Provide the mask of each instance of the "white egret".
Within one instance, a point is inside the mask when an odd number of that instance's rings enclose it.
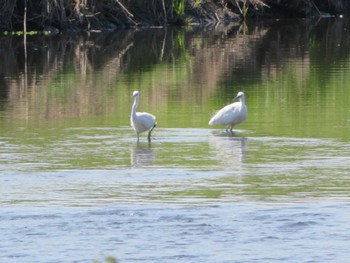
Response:
[[[245,104],[245,96],[243,92],[238,92],[237,96],[233,99],[239,99],[239,102],[235,102],[224,107],[220,110],[210,119],[209,124],[210,125],[226,125],[227,127],[226,131],[228,131],[229,130],[232,134],[232,128],[236,125],[241,123],[244,122],[247,116],[247,108]]]
[[[131,125],[136,133],[137,135],[138,141],[139,139],[139,134],[146,131],[149,131],[148,136],[148,141],[150,141],[151,135],[152,130],[155,128],[156,124],[156,117],[153,115],[146,112],[136,112],[137,106],[138,108],[139,98],[139,92],[134,90],[133,95],[134,101],[131,112],[131,116],[130,121],[131,121]]]

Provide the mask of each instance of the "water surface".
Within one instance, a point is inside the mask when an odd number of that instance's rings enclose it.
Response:
[[[21,38],[3,38],[0,53],[4,59],[0,63],[0,189],[1,219],[0,262],[90,262],[112,256],[122,262],[271,262],[276,261],[297,262],[345,262],[348,258],[349,207],[350,121],[350,65],[347,33],[348,23],[344,18],[317,21],[268,21],[252,24],[183,31],[171,29],[126,30],[111,34],[68,36],[54,38],[38,37],[29,38],[25,60]],[[236,128],[233,134],[225,132],[225,127],[211,127],[207,124],[214,111],[231,102],[238,91],[245,91],[249,114],[247,121]],[[129,123],[133,90],[141,91],[140,110],[156,114],[158,123],[150,144],[143,134],[138,143]]]

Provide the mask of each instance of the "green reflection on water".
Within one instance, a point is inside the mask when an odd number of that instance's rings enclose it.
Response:
[[[49,60],[46,48],[33,49],[29,55],[28,72],[24,72],[22,67],[14,62],[18,50],[14,47],[9,47],[2,69],[4,78],[0,85],[4,95],[1,100],[0,133],[2,140],[2,170],[15,172],[34,171],[124,169],[139,168],[143,171],[182,168],[179,170],[203,172],[195,189],[166,189],[169,196],[201,196],[205,198],[217,198],[239,194],[265,196],[288,195],[311,192],[314,197],[332,188],[336,192],[344,192],[349,186],[343,177],[347,168],[340,164],[341,158],[349,155],[347,142],[350,136],[350,113],[349,108],[350,88],[350,64],[347,41],[340,35],[335,39],[327,39],[326,31],[319,36],[299,26],[289,39],[282,27],[267,29],[263,26],[256,28],[246,35],[232,34],[225,29],[216,31],[183,32],[175,31],[120,32],[115,36],[102,36],[97,39],[82,37],[59,41],[38,40],[40,44],[46,43],[53,58]],[[247,121],[238,127],[238,135],[214,133],[207,123],[214,111],[231,102],[236,92],[245,91],[249,114]],[[150,112],[157,116],[158,123],[152,144],[148,145],[143,136],[140,145],[136,144],[135,136],[128,124],[132,102],[131,95],[136,88],[141,94],[139,110]],[[307,161],[309,157],[319,162],[328,162],[329,168]],[[332,171],[339,175],[338,179],[326,177]],[[328,46],[324,38],[341,44]],[[295,138],[306,138],[299,144],[292,143]],[[328,139],[314,143],[307,139]],[[276,48],[276,35],[282,36]],[[268,138],[268,144],[261,138]]]
[[[8,71],[6,79],[7,98],[1,102],[3,110],[1,121],[4,132],[11,127],[58,127],[92,126],[99,127],[122,127],[129,126],[129,118],[132,101],[131,96],[133,90],[141,90],[140,110],[150,111],[157,116],[159,128],[191,128],[195,127],[208,128],[207,121],[214,112],[229,103],[238,91],[242,90],[246,92],[249,115],[247,122],[240,128],[251,130],[257,135],[299,137],[349,138],[349,78],[349,60],[335,55],[332,64],[328,66],[329,61],[320,59],[324,50],[322,41],[319,45],[312,44],[316,41],[313,37],[285,48],[284,42],[276,52],[286,53],[285,57],[275,58],[272,54],[269,61],[262,61],[258,66],[260,72],[249,72],[251,65],[247,64],[259,49],[262,41],[269,51],[270,42],[263,27],[258,38],[255,31],[251,35],[234,37],[226,35],[220,31],[203,36],[199,45],[197,34],[187,34],[186,44],[176,42],[178,36],[186,33],[173,31],[167,33],[150,35],[150,38],[162,38],[164,46],[153,46],[151,41],[143,41],[148,45],[132,40],[121,46],[116,42],[111,45],[119,48],[112,52],[110,46],[106,55],[95,46],[82,47],[82,39],[75,42],[72,49],[62,50],[55,55],[63,64],[56,65],[39,61],[51,70],[34,75],[36,66],[30,67],[25,79],[22,74],[17,76]],[[294,54],[288,54],[289,50],[297,49],[301,44],[308,47]],[[332,57],[332,51],[336,52],[341,47],[327,49],[328,56]],[[146,57],[151,62],[144,61],[143,54],[146,50],[152,50]],[[244,85],[237,83],[241,78],[250,79]],[[235,67],[246,68],[246,73],[236,71]],[[218,36],[224,37],[223,41],[217,41]],[[93,64],[97,56],[99,64]],[[135,73],[134,67],[141,69]],[[59,56],[65,55],[64,60]],[[96,53],[92,57],[92,50]]]
[[[348,65],[333,72],[328,79],[324,79],[322,75],[311,70],[301,65],[289,65],[288,69],[280,73],[272,80],[270,79],[262,83],[261,87],[253,87],[253,89],[260,89],[260,92],[252,93],[253,98],[247,98],[250,108],[250,121],[256,124],[256,130],[267,135],[295,137],[307,137],[349,138],[349,110],[348,108],[350,95],[348,85],[350,84],[349,63]],[[345,75],[339,79],[339,74]]]

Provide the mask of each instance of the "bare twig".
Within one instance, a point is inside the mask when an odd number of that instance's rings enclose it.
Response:
[[[126,14],[128,19],[135,25],[139,25],[132,19],[134,16],[134,15],[130,13],[127,9],[119,0],[115,0]]]
[[[164,15],[164,24],[167,24],[167,14],[164,0],[162,0],[162,4]]]
[[[323,16],[322,15],[316,4],[315,4],[313,0],[311,0],[311,2],[314,7],[319,14],[319,16]]]
[[[26,34],[27,30],[26,26],[27,22],[27,0],[25,0],[24,3],[25,4],[24,7],[24,14],[23,25],[24,37]]]

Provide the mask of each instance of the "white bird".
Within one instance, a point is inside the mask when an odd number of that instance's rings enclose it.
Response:
[[[245,96],[243,92],[238,92],[237,96],[233,99],[239,99],[239,102],[235,102],[224,107],[220,110],[210,119],[209,124],[210,125],[226,125],[227,127],[226,131],[230,130],[231,134],[232,132],[232,128],[236,125],[241,123],[245,121],[248,112],[245,103]]]
[[[131,125],[136,133],[137,135],[138,141],[139,139],[139,134],[146,131],[149,131],[148,136],[148,141],[150,141],[151,135],[152,130],[156,127],[156,117],[153,115],[146,112],[136,112],[137,106],[138,108],[139,98],[139,92],[134,90],[133,94],[134,102],[132,107],[130,121],[131,121]]]

